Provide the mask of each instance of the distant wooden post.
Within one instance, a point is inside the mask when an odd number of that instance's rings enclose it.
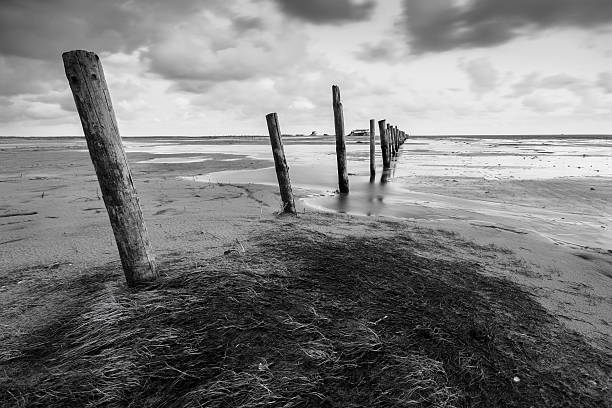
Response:
[[[397,137],[396,127],[392,125],[391,130],[391,140],[393,156],[396,156],[397,154],[397,147],[396,143]]]
[[[370,175],[373,176],[375,175],[375,119],[371,119],[370,122]]]
[[[389,160],[391,161],[393,157],[392,144],[392,128],[390,124],[387,124],[387,139],[389,156]]]
[[[66,74],[73,95],[84,133],[117,244],[125,276],[129,286],[134,286],[139,283],[154,280],[158,277],[153,251],[151,245],[119,132],[109,93],[100,60],[95,53],[81,50],[67,52],[62,55]]]
[[[344,128],[343,110],[341,101],[339,87],[333,84],[332,88],[333,104],[336,139],[337,166],[338,170],[339,192],[344,194],[349,193],[349,184],[346,160],[346,150]]]
[[[401,132],[396,125],[395,130],[395,152],[398,153],[399,153],[400,143],[400,132]]]
[[[285,213],[296,214],[296,210],[289,175],[289,168],[287,164],[282,143],[281,134],[277,113],[269,113],[266,117],[275,165],[276,172],[280,190],[281,198],[283,202],[283,212]]]
[[[383,162],[383,168],[386,169],[390,168],[390,161],[389,146],[387,132],[387,126],[385,120],[381,120],[377,123],[379,124],[380,137]]]

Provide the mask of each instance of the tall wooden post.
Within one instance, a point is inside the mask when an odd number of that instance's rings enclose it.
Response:
[[[339,192],[344,194],[349,193],[349,184],[346,160],[346,150],[344,128],[343,110],[341,101],[339,87],[333,84],[332,89],[334,117],[336,140],[337,163],[339,186]]]
[[[370,122],[370,175],[373,176],[375,175],[375,135],[376,131],[375,126],[375,119],[371,119]]]
[[[386,169],[390,168],[390,160],[389,147],[386,121],[381,119],[378,123],[379,125],[380,137],[383,162],[383,168]]]
[[[73,95],[84,133],[117,244],[125,276],[129,286],[156,279],[158,275],[153,252],[121,139],[101,63],[96,53],[80,50],[67,52],[62,55],[66,74]]]
[[[267,123],[275,166],[282,202],[283,200],[283,212],[285,213],[296,214],[296,210],[289,175],[289,168],[287,164],[282,143],[281,134],[277,113],[271,113],[266,116]]]

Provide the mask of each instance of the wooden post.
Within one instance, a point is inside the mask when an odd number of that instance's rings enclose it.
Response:
[[[370,175],[373,176],[375,175],[375,119],[371,119],[370,122]]]
[[[128,286],[156,279],[158,275],[153,252],[121,139],[101,63],[96,53],[80,50],[67,52],[62,55],[66,75],[73,95],[84,133],[114,234]]]
[[[276,172],[280,190],[281,197],[283,202],[283,212],[285,213],[296,214],[296,210],[289,175],[289,168],[287,164],[282,143],[281,134],[277,113],[269,113],[266,117],[275,165]]]
[[[394,126],[392,126],[391,131],[391,135],[392,135],[391,139],[393,156],[396,156],[397,154],[397,144],[396,146],[397,134],[396,129],[398,129]]]
[[[390,161],[393,157],[392,142],[392,129],[390,124],[387,124],[387,138],[389,147],[388,148]]]
[[[339,192],[343,194],[349,193],[349,184],[346,160],[346,150],[344,128],[343,110],[341,101],[339,87],[333,84],[332,89],[334,117],[336,140],[337,163],[339,186]]]
[[[387,126],[385,120],[381,120],[377,123],[379,124],[380,137],[383,162],[383,169],[387,169],[390,168],[390,162],[389,147],[387,133]]]
[[[395,138],[395,147],[396,155],[398,154],[400,145],[399,144],[400,132],[396,125],[394,132]]]

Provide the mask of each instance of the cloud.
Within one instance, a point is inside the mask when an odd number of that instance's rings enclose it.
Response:
[[[160,38],[142,54],[151,71],[173,81],[176,89],[191,92],[204,92],[216,83],[245,80],[251,78],[277,75],[300,63],[306,55],[306,36],[299,30],[292,30],[289,22],[277,14],[261,12],[266,18],[236,18],[232,9],[214,11],[204,10],[184,18],[181,24],[167,26],[160,30]],[[260,9],[267,6],[262,2]]]
[[[389,40],[384,40],[375,44],[367,43],[363,44],[359,50],[354,53],[354,56],[359,59],[368,62],[397,62],[401,59],[401,55],[398,54],[396,44]]]
[[[460,62],[459,66],[468,76],[470,83],[470,88],[474,93],[481,94],[492,91],[497,87],[499,79],[499,73],[489,61],[485,59],[478,59],[474,60]]]
[[[263,20],[257,17],[253,17],[237,16],[233,21],[233,25],[237,32],[242,33],[246,31],[257,29],[262,29],[264,26]]]
[[[0,56],[0,95],[10,96],[14,95],[40,93],[45,92],[54,87],[59,86],[62,72],[58,63],[58,67],[50,66],[46,61],[32,60],[27,58],[8,56]]]
[[[297,97],[297,98],[293,100],[289,106],[289,109],[300,111],[310,111],[315,109],[317,107],[307,98],[301,97]]]
[[[602,89],[606,94],[612,94],[612,72],[603,72],[599,73],[598,78],[596,82],[596,85]]]
[[[610,101],[610,94],[612,94],[612,74],[603,72],[594,78],[583,78],[561,73],[550,75],[544,75],[537,73],[531,73],[523,76],[519,81],[512,85],[512,92],[507,96],[512,99],[521,101],[522,105],[538,113],[556,113],[562,111],[580,115],[589,115],[599,112],[609,112]]]
[[[75,117],[74,113],[70,113],[65,110],[58,104],[53,101],[50,103],[43,101],[36,100],[36,98],[10,98],[0,97],[0,105],[2,105],[2,109],[0,109],[0,122],[5,123],[9,122],[38,121],[49,121],[53,122],[62,121],[69,117]]]
[[[587,81],[567,74],[559,74],[544,76],[537,73],[531,73],[526,75],[519,81],[512,86],[513,90],[511,97],[526,96],[540,89],[551,90],[565,89],[570,90],[576,93],[580,93],[590,86]]]
[[[317,24],[337,23],[352,22],[366,20],[371,14],[375,6],[375,2],[370,0],[359,2],[354,2],[354,0],[274,0],[278,5],[281,11],[290,16],[306,21]]]
[[[522,102],[524,106],[538,113],[543,114],[554,113],[563,110],[575,109],[578,105],[580,101],[575,95],[562,90],[556,90],[552,91],[540,91],[524,98]]]
[[[489,47],[505,43],[516,37],[539,30],[557,27],[577,27],[589,29],[612,23],[612,2],[608,0],[464,0],[460,1],[446,0],[403,0],[403,18],[407,31],[412,52],[416,54],[427,52],[439,52],[459,48]]]
[[[6,0],[0,3],[0,95],[14,96],[35,94],[50,101],[61,91],[69,92],[62,67],[61,52],[70,49],[87,49],[97,52],[102,58],[109,82],[120,85],[113,88],[113,95],[118,109],[132,112],[142,105],[129,102],[143,91],[138,86],[145,81],[144,75],[153,72],[170,91],[204,92],[217,83],[276,75],[299,63],[306,53],[306,36],[295,28],[296,24],[279,13],[271,0],[238,0],[230,2],[219,0],[180,0],[171,3],[163,0],[55,0],[53,4],[40,0]],[[20,102],[18,106],[36,102],[30,97]],[[56,104],[63,108],[68,108],[63,96]]]
[[[129,53],[136,49],[155,42],[159,37],[160,31],[164,26],[179,24],[185,17],[190,16],[202,9],[215,11],[230,7],[223,0],[177,0],[170,2],[162,0],[103,0],[55,0],[51,2],[42,0],[3,0],[0,4],[0,54],[57,61],[63,51],[74,49],[86,49],[98,52],[122,52]]]

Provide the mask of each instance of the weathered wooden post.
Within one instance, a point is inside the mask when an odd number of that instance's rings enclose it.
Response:
[[[375,119],[371,119],[370,122],[370,175],[373,176],[375,175]]]
[[[390,162],[389,147],[387,131],[387,126],[385,120],[381,120],[377,123],[379,124],[380,137],[383,162],[383,169],[387,169],[390,168]]]
[[[81,50],[67,52],[62,55],[66,75],[73,95],[84,133],[117,244],[125,276],[129,286],[156,279],[158,275],[153,252],[121,139],[101,63],[96,53]]]
[[[281,197],[283,204],[283,213],[296,214],[296,210],[289,175],[289,168],[287,164],[282,143],[281,134],[277,113],[269,113],[266,117],[275,165],[275,166]]]
[[[399,153],[400,143],[400,132],[401,132],[396,125],[395,130],[395,152],[398,153]]]
[[[333,84],[332,89],[334,117],[336,140],[337,163],[339,186],[339,192],[344,194],[349,193],[349,184],[346,160],[346,150],[344,128],[343,110],[341,101],[339,87]]]
[[[391,160],[392,160],[394,156],[393,145],[393,129],[392,125],[388,124],[387,125],[387,131],[389,147],[389,155]]]

